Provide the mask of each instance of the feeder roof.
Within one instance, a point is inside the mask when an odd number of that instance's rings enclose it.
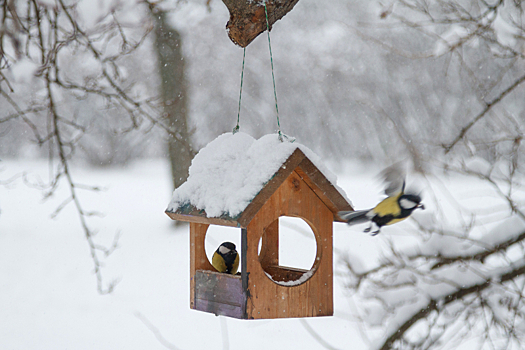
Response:
[[[196,155],[191,164],[187,181],[175,190],[166,212],[172,219],[186,221],[245,227],[261,207],[277,188],[293,171],[298,170],[299,174],[318,196],[335,214],[341,210],[351,210],[352,208],[343,190],[336,185],[336,176],[325,167],[318,156],[305,146],[295,142],[279,141],[277,134],[266,135],[257,140],[245,133],[239,132],[235,134],[226,133],[213,140]]]

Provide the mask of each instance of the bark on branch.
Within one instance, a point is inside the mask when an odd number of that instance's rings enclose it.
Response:
[[[248,45],[260,34],[264,32],[267,28],[266,18],[264,6],[264,1],[242,0],[222,0],[227,7],[230,13],[230,18],[226,26],[229,38],[236,44],[244,48]],[[271,30],[274,23],[286,15],[292,9],[299,0],[266,0],[269,28]]]

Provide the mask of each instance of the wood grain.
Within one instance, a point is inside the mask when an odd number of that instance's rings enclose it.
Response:
[[[299,175],[316,194],[329,208],[334,214],[334,221],[345,222],[345,221],[339,218],[337,214],[340,211],[352,211],[354,210],[350,204],[337,189],[321,172],[306,156],[301,162],[296,170]]]
[[[180,208],[175,212],[166,212],[172,219],[190,221],[190,308],[243,319],[265,319],[291,317],[328,316],[333,314],[333,221],[337,219],[337,211],[353,209],[346,200],[305,155],[300,149],[296,149],[238,217],[207,218],[205,212],[188,205]],[[317,246],[316,257],[310,278],[298,285],[286,286],[275,282],[296,281],[308,271],[279,265],[279,220],[281,216],[299,217],[309,224],[314,234]],[[239,276],[235,276],[216,273],[205,253],[205,237],[210,224],[241,227],[241,250],[242,270]],[[260,257],[258,250],[259,240],[262,240]]]
[[[245,305],[245,295],[242,288],[241,276],[201,270],[197,270],[195,277],[195,309],[220,315],[238,318],[243,318]]]
[[[207,230],[209,226],[208,224],[190,223],[190,308],[195,309],[195,278],[197,270],[202,270],[215,271],[215,270],[207,258],[205,250],[205,238]]]
[[[309,270],[288,267],[282,266],[277,265],[265,266],[261,264],[266,273],[272,276],[272,280],[277,281],[284,282],[295,281],[299,279],[303,274],[308,272]]]
[[[246,268],[250,273],[247,295],[248,299],[246,308],[248,319],[293,317],[326,316],[333,314],[332,230],[333,214],[297,173],[293,172],[279,187],[248,225]],[[311,227],[317,242],[317,256],[313,268],[315,272],[309,280],[297,286],[282,286],[270,280],[263,270],[257,254],[258,243],[265,229],[273,224],[281,216],[291,216],[303,218]]]
[[[237,220],[242,227],[247,227],[248,224],[259,211],[262,207],[275,192],[296,168],[305,158],[304,152],[297,148],[288,158],[274,175],[265,185],[252,201],[250,203]]]
[[[279,266],[279,221],[275,219],[275,221],[265,228],[263,230],[261,246],[261,250],[259,256],[260,263],[264,269],[271,266]]]
[[[266,15],[262,1],[242,0],[222,0],[227,7],[230,13],[230,18],[226,26],[230,40],[237,45],[244,47],[248,45],[260,34],[267,30]],[[300,0],[266,0],[268,16],[268,20],[270,32],[274,23],[286,15],[296,4]]]

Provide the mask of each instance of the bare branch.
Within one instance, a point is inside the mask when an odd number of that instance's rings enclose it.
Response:
[[[519,78],[511,85],[492,100],[486,103],[485,106],[481,112],[467,124],[463,127],[457,137],[450,143],[446,145],[444,143],[443,148],[445,149],[445,153],[449,153],[452,149],[466,134],[471,128],[489,112],[493,106],[497,104],[502,100],[510,93],[520,85],[525,79],[525,74]]]
[[[168,349],[175,350],[180,350],[180,348],[179,348],[165,339],[165,338],[159,330],[159,329],[152,324],[142,313],[136,311],[135,315],[154,335],[161,344]]]
[[[337,348],[333,347],[316,332],[315,331],[304,319],[300,319],[299,321],[303,326],[318,343],[326,349],[333,350],[337,350]]]

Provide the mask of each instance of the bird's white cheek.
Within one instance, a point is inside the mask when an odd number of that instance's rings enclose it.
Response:
[[[230,249],[224,246],[220,246],[219,248],[219,252],[222,254],[227,254],[230,250]]]
[[[411,209],[417,206],[417,203],[414,202],[407,199],[402,198],[400,201],[400,206],[403,208],[407,209]]]

